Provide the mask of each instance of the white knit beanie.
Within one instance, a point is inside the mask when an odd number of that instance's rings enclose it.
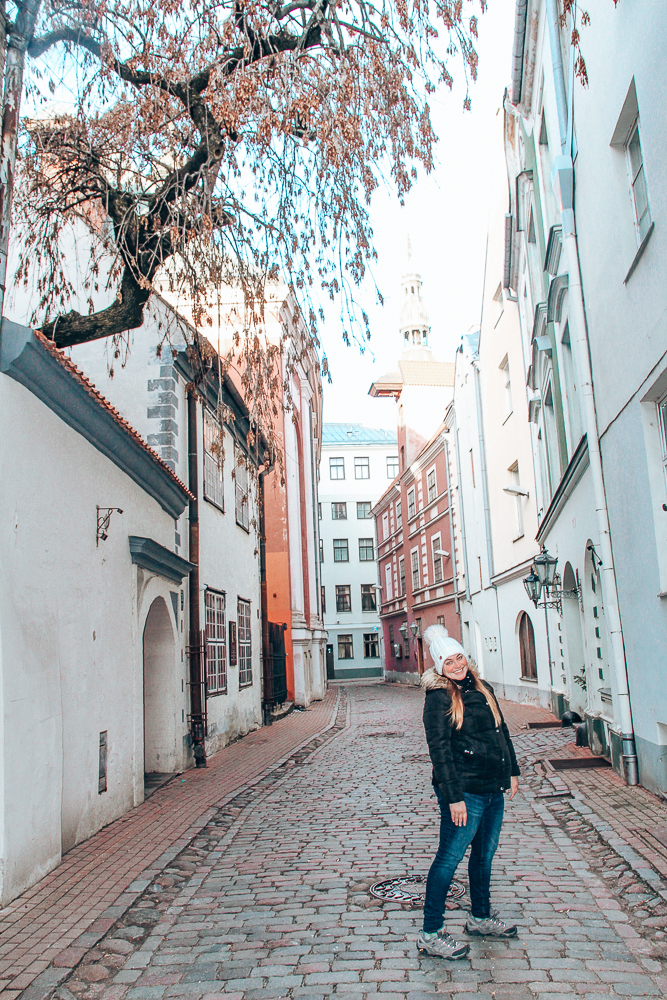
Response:
[[[443,664],[446,659],[454,655],[460,654],[467,655],[462,646],[457,640],[450,636],[444,626],[438,624],[429,626],[424,633],[424,638],[429,646],[429,651],[434,663],[435,669],[441,676],[443,672]]]

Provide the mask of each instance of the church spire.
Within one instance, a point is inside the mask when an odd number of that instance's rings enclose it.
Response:
[[[421,293],[422,283],[421,276],[413,268],[411,239],[408,235],[407,245],[408,255],[407,272],[402,279],[402,288],[400,322],[401,351],[404,352],[429,347],[430,326],[427,311]]]

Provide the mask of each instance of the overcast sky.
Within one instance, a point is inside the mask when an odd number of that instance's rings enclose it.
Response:
[[[332,309],[322,337],[334,384],[324,386],[324,422],[358,422],[369,426],[396,429],[395,401],[372,399],[367,393],[373,379],[394,369],[400,351],[398,324],[400,280],[407,266],[407,235],[412,236],[413,266],[423,277],[423,293],[432,327],[431,345],[437,360],[452,360],[461,337],[471,325],[479,323],[489,205],[490,171],[503,169],[494,118],[501,108],[504,90],[509,85],[515,3],[511,0],[490,0],[488,11],[480,20],[478,81],[471,87],[472,111],[462,111],[464,90],[455,87],[453,92],[443,91],[431,103],[434,128],[439,137],[436,169],[430,176],[420,175],[403,208],[387,189],[377,191],[370,208],[379,258],[374,271],[376,281],[385,298],[384,307],[377,306],[371,282],[356,295],[370,317],[372,340],[363,356],[357,346],[346,347],[342,341],[339,316]]]

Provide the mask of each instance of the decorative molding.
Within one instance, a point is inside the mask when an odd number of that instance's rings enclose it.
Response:
[[[531,340],[533,341],[546,335],[547,319],[547,305],[544,301],[537,304],[535,309],[533,327]]]
[[[0,371],[21,384],[156,500],[171,517],[177,518],[183,513],[190,496],[186,488],[158,456],[103,397],[67,357],[29,328],[3,319],[0,340]]]
[[[545,255],[544,266],[543,270],[553,276],[557,275],[562,249],[562,226],[558,225],[553,225],[550,230]]]
[[[569,275],[566,273],[554,277],[550,286],[547,303],[547,310],[546,323],[561,322],[563,302],[569,285]]]
[[[140,567],[158,575],[165,577],[175,583],[180,584],[185,576],[194,568],[194,564],[172,552],[152,539],[138,536],[128,536],[129,544],[132,562]]]

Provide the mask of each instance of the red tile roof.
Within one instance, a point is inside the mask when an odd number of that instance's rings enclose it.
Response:
[[[148,445],[137,431],[131,426],[75,364],[51,341],[35,330],[34,335],[39,341],[74,379],[78,382],[93,399],[110,414],[115,421],[144,449],[161,469],[182,489],[189,499],[195,499],[186,486],[160,456]]]

